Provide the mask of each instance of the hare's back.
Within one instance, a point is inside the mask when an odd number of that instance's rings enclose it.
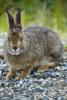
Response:
[[[32,26],[28,28],[25,30],[26,38],[30,41],[30,45],[32,49],[33,48],[35,52],[40,52],[38,53],[45,54],[55,56],[55,55],[58,56],[62,56],[63,52],[63,45],[57,33],[53,32],[52,30],[48,29],[38,26]]]
[[[60,61],[63,59],[63,53],[64,49],[63,51],[63,46],[62,42],[57,33],[50,31],[49,31],[47,35],[47,42],[48,40],[47,45],[48,49],[47,47],[48,51],[49,55],[50,55],[57,60]]]
[[[25,30],[24,31],[25,39],[27,40],[27,44],[26,42],[27,45],[29,41],[30,50],[31,49],[32,51],[39,52],[41,54],[43,54],[45,50],[46,53],[47,45],[47,40],[46,36],[47,32],[46,31],[43,27],[37,26],[32,26],[30,27]]]

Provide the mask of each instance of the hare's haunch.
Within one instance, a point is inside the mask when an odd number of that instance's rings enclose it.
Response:
[[[8,16],[9,22],[9,31],[7,39],[5,45],[4,52],[4,56],[7,63],[9,67],[9,73],[7,74],[7,78],[11,79],[12,78],[15,76],[16,72],[16,70],[17,68],[22,69],[17,77],[17,79],[23,78],[27,76],[31,71],[34,68],[38,68],[38,72],[42,72],[48,69],[50,65],[51,66],[55,66],[55,65],[60,63],[61,60],[62,62],[63,56],[63,46],[61,41],[57,33],[54,32],[49,29],[46,29],[42,27],[38,26],[34,26],[28,27],[28,28],[24,30],[22,29],[21,20],[20,9],[17,9],[16,18],[16,23],[15,23],[13,18],[11,14],[7,11],[6,12]]]

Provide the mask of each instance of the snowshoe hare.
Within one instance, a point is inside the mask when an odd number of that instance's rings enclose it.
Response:
[[[21,13],[20,9],[17,9],[16,14],[16,22],[14,22],[14,18],[12,16],[9,12],[10,11],[6,10],[7,16],[8,14],[9,27],[9,31],[7,39],[5,43],[4,53],[4,57],[9,67],[9,71],[6,77],[9,79],[12,79],[16,74],[16,69],[21,69],[18,76],[15,78],[18,79],[25,78],[31,71],[33,68],[37,68],[38,73],[39,72],[43,72],[49,69],[49,67],[55,66],[55,65],[60,63],[61,60],[62,62],[63,56],[63,46],[61,41],[57,33],[54,32],[49,29],[46,29],[42,27],[38,26],[33,26],[26,28],[28,29],[23,30],[21,23]]]

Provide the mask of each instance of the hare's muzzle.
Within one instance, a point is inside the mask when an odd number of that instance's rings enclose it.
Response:
[[[13,55],[19,55],[21,52],[20,48],[14,47],[10,50],[9,49],[9,53]]]
[[[16,52],[17,48],[15,45],[13,48]]]
[[[16,52],[16,53],[20,51],[20,48],[14,47],[13,46],[12,52]]]

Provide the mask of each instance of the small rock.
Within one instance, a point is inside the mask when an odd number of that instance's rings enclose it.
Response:
[[[2,100],[10,100],[9,97],[3,97]]]
[[[38,92],[43,92],[44,91],[43,87],[39,86],[38,87],[37,86],[35,90]]]
[[[66,84],[67,86],[67,78],[65,79],[64,80],[64,84]]]
[[[8,92],[8,96],[12,96],[13,94],[14,93]]]
[[[59,76],[59,73],[57,72],[53,72],[50,74],[51,78],[55,78]]]
[[[3,92],[4,90],[5,89],[1,87],[0,90],[0,92]]]
[[[0,69],[0,77],[2,75],[2,71]]]
[[[8,81],[7,83],[6,81],[5,86],[9,87],[10,83]]]
[[[23,80],[20,80],[19,83],[20,86],[24,85],[23,84]]]
[[[63,62],[62,66],[67,66],[67,62]]]
[[[4,87],[4,83],[2,82],[0,82],[0,86],[3,87]]]
[[[38,80],[37,79],[38,83],[41,83],[45,80],[42,78]]]
[[[5,59],[0,59],[0,64],[2,65],[7,63],[3,60]]]
[[[41,86],[43,86],[47,84],[47,82],[45,81],[43,82],[42,82]]]
[[[62,71],[63,71],[67,70],[67,64],[66,66],[62,66]]]
[[[45,79],[48,78],[49,74],[48,76],[48,73],[44,73],[43,75],[42,73],[42,77]]]
[[[44,100],[41,98],[43,98],[41,94],[40,93],[36,93],[34,96],[34,100]]]
[[[32,78],[37,78],[38,79],[42,78],[41,74],[39,73],[33,73],[32,76]]]
[[[64,100],[64,98],[63,97],[59,97],[58,100]]]
[[[49,72],[54,72],[54,69],[49,69]]]
[[[19,82],[16,86],[15,84],[15,87],[20,89],[20,85]]]

